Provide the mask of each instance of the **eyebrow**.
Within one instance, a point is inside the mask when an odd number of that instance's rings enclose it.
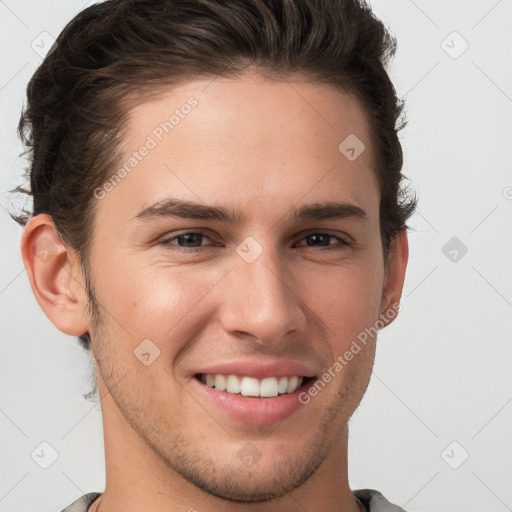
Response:
[[[240,213],[222,206],[208,205],[180,200],[175,198],[167,198],[143,209],[133,218],[147,221],[160,218],[176,217],[187,219],[210,220],[232,223],[239,223],[245,221],[245,216]],[[293,208],[291,215],[298,220],[335,220],[351,218],[361,221],[369,220],[365,210],[354,204],[333,202],[307,204]]]

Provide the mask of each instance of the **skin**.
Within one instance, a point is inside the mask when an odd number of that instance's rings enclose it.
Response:
[[[32,218],[26,226],[20,247],[35,298],[57,329],[74,337],[90,331],[103,417],[106,463],[106,490],[90,509],[106,512],[143,510],[149,502],[154,512],[173,510],[282,511],[313,510],[354,512],[361,509],[350,490],[347,473],[348,420],[361,401],[369,381],[375,354],[374,337],[320,393],[282,422],[266,425],[251,425],[229,418],[192,387],[192,371],[203,365],[243,358],[263,360],[285,358],[306,362],[322,373],[344,354],[360,333],[400,300],[408,256],[406,232],[392,240],[388,266],[384,266],[379,227],[379,195],[367,119],[357,99],[330,86],[299,82],[270,81],[252,71],[237,79],[199,80],[181,85],[131,110],[125,138],[126,155],[139,148],[156,126],[193,95],[199,104],[97,205],[91,257],[92,285],[100,307],[101,324],[95,329],[87,313],[84,280],[75,252],[60,241],[50,217],[44,214]],[[209,205],[220,205],[240,213],[246,220],[234,223],[169,217],[143,221],[134,218],[141,209],[170,196]],[[365,210],[368,219],[297,220],[292,217],[293,207],[324,201],[348,202]],[[337,147],[352,132],[366,145],[366,150],[351,163]],[[133,350],[147,337],[159,348],[161,355],[146,367],[134,355]],[[235,250],[249,235],[259,242],[263,253],[249,264]],[[250,469],[242,463],[237,453],[250,441],[262,456]],[[158,242],[191,229],[206,234],[191,241]],[[55,255],[44,261],[34,255],[50,239]],[[326,232],[333,237],[310,238]],[[186,249],[201,244],[198,253]],[[352,245],[340,244],[337,235]]]

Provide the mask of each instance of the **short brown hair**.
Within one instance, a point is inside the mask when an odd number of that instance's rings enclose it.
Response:
[[[166,86],[206,77],[238,77],[250,67],[279,80],[294,76],[305,80],[335,85],[357,97],[368,115],[380,193],[380,227],[385,264],[391,239],[407,228],[406,221],[416,208],[416,198],[409,195],[402,185],[403,154],[397,133],[404,125],[403,108],[385,68],[396,49],[396,41],[363,0],[108,0],[82,10],[62,31],[55,46],[36,71],[27,87],[27,104],[17,127],[30,159],[27,175],[31,190],[20,187],[14,190],[33,196],[33,211],[11,216],[24,226],[30,214],[47,213],[52,217],[60,238],[76,251],[85,274],[88,296],[92,313],[98,312],[91,286],[88,262],[94,222],[95,202],[93,191],[107,180],[120,162],[123,120],[130,105],[139,102]],[[79,338],[84,348],[89,348],[91,336],[87,333]]]

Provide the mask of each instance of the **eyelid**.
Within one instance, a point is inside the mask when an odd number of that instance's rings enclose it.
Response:
[[[351,237],[348,233],[344,232],[335,231],[327,229],[324,230],[320,229],[312,229],[304,231],[300,234],[301,240],[306,237],[311,235],[318,234],[326,235],[331,236],[334,238],[338,238],[344,242],[348,244],[355,241],[353,237]],[[346,236],[347,240],[344,238]]]
[[[199,250],[204,250],[213,246],[209,245],[201,245],[197,247],[192,247],[188,248],[180,246],[171,242],[179,237],[191,234],[196,235],[201,235],[213,242],[214,242],[213,238],[207,234],[208,230],[199,228],[196,229],[190,228],[191,229],[174,232],[169,236],[167,236],[160,240],[159,245],[163,245],[186,253],[195,252]],[[309,236],[316,235],[325,235],[338,240],[338,242],[343,247],[330,246],[332,245],[315,247],[306,245],[302,246],[314,251],[322,250],[334,250],[343,248],[355,244],[354,240],[349,234],[342,233],[351,240],[345,240],[341,234],[337,232],[334,235],[330,230],[312,229],[299,234],[300,238],[294,245],[299,243]]]
[[[337,234],[330,233],[326,231],[312,231],[314,232],[307,233],[300,238],[297,243],[298,244],[302,241],[309,236],[316,235],[325,235],[334,239],[336,239],[341,247],[338,247],[335,243],[334,245],[330,244],[327,246],[314,246],[302,245],[300,246],[313,251],[326,250],[324,251],[335,250],[340,250],[347,247],[353,245],[353,242],[346,240],[341,236]]]
[[[171,244],[170,242],[176,239],[181,236],[189,235],[190,234],[197,235],[201,235],[206,238],[213,242],[213,238],[207,234],[207,230],[197,229],[198,230],[192,229],[175,232],[168,235],[166,235],[157,243],[164,245],[170,245],[180,249],[188,250],[185,248],[181,247],[176,244]],[[201,247],[207,247],[209,246],[204,246],[200,246],[195,248],[187,248],[190,250],[197,249]]]

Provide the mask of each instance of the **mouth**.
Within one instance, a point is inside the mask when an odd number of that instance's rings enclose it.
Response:
[[[193,376],[203,384],[213,389],[231,394],[245,397],[262,398],[271,398],[291,394],[310,383],[315,377],[301,376],[297,375],[268,377],[261,379],[249,376],[198,373]]]
[[[192,382],[201,395],[221,413],[238,422],[247,423],[255,425],[272,424],[283,420],[297,412],[304,407],[299,398],[300,394],[306,391],[315,377],[299,375],[275,376],[260,378],[245,375],[225,374],[195,373]]]

